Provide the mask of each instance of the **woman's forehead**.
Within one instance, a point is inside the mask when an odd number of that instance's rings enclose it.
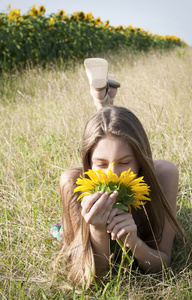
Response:
[[[121,156],[129,155],[133,155],[133,150],[130,144],[123,141],[119,137],[108,135],[99,140],[95,146],[93,147],[92,154],[93,156],[97,156],[103,154],[107,155],[107,156],[111,154],[118,154]]]

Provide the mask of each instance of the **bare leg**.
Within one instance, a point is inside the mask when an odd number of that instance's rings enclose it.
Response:
[[[89,81],[90,85],[90,92],[94,100],[94,104],[97,110],[98,110],[105,106],[109,105],[113,105],[113,102],[117,92],[117,88],[120,87],[120,84],[114,80],[114,76],[109,74],[108,73],[108,64],[106,60],[99,58],[93,58],[91,59],[86,59],[84,63]]]

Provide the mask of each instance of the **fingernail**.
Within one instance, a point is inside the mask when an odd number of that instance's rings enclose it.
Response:
[[[110,195],[113,196],[117,196],[118,192],[116,191],[112,191],[114,192]]]

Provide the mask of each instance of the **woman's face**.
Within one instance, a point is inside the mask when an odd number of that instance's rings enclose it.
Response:
[[[105,137],[99,140],[99,141],[93,149],[91,159],[91,166],[92,170],[96,170],[101,169],[107,174],[110,167],[113,162],[115,162],[114,163],[111,170],[119,176],[124,171],[126,171],[130,169],[136,174],[138,174],[139,170],[139,166],[138,164],[131,146],[126,144],[118,138],[110,135]]]

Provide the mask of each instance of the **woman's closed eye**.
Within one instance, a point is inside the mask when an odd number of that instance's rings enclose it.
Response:
[[[109,166],[109,164],[107,163],[100,162],[102,163],[97,163],[96,166],[98,168],[108,168]],[[118,165],[121,166],[129,165],[130,163],[130,161],[124,161],[122,162],[118,162]]]
[[[119,162],[119,165],[126,165],[130,164],[130,161],[125,161],[127,162]]]
[[[97,166],[95,167],[102,168],[108,168],[108,164],[104,163],[99,163],[95,165]]]

